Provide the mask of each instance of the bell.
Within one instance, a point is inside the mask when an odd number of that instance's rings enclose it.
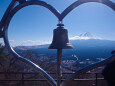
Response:
[[[55,30],[54,28],[53,35],[53,40],[50,46],[49,45],[49,49],[72,49],[72,45],[69,43],[68,36],[68,32],[66,28],[65,30],[63,26],[65,25],[61,24],[58,24],[58,26]]]

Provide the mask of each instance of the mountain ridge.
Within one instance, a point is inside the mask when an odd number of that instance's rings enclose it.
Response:
[[[87,40],[71,40],[70,43],[72,44],[73,48],[74,49],[63,49],[63,56],[62,54],[63,58],[61,59],[69,59],[67,60],[71,59],[74,60],[72,59],[76,60],[76,58],[72,56],[76,56],[75,55],[80,59],[89,59],[102,58],[106,58],[110,56],[111,55],[111,51],[114,50],[115,50],[115,41],[105,40],[93,39],[89,39]],[[42,54],[46,54],[53,55],[55,58],[56,54],[56,49],[48,49],[49,45],[49,44],[45,45],[41,45],[28,47],[19,46],[15,48],[16,50],[16,52],[30,50],[37,53]]]

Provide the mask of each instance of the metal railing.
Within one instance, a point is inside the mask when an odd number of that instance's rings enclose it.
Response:
[[[32,81],[39,82],[43,82],[41,83],[46,82],[47,84],[47,80],[45,78],[39,77],[39,75],[40,73],[26,72],[0,72],[0,76],[2,75],[6,75],[10,77],[1,77],[3,78],[0,77],[0,84],[2,82],[3,83],[10,82],[14,82],[19,81],[20,83],[20,85],[18,86],[27,86],[23,83]],[[92,82],[93,80],[92,86],[102,86],[98,84],[98,81],[103,80],[104,80],[103,75],[102,77],[101,73],[92,72],[90,73],[85,73],[75,78],[73,81],[75,84],[75,82],[79,83],[80,81],[83,82],[81,81]],[[62,73],[62,77],[61,81],[63,81],[66,76],[71,74],[73,73]],[[48,73],[54,77],[55,81],[57,81],[56,77],[55,79],[56,73]],[[42,85],[40,86],[45,86],[43,85]],[[49,84],[48,86],[50,86]]]

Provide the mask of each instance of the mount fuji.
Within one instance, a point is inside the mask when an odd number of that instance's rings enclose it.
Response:
[[[76,36],[72,37],[70,37],[70,41],[71,40],[83,39],[87,40],[88,39],[100,39],[100,40],[104,38],[99,37],[88,32],[83,32],[85,33],[82,33]]]

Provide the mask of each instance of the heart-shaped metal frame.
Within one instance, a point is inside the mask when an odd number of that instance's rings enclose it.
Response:
[[[96,2],[104,4],[108,6],[114,10],[115,12],[115,3],[111,1],[107,0],[79,0],[75,2],[72,4],[67,8],[60,14],[55,8],[48,4],[42,1],[36,0],[27,0],[29,1],[23,0],[12,0],[12,1],[6,11],[4,15],[1,20],[0,25],[0,37],[4,39],[4,41],[5,45],[9,52],[13,55],[18,59],[27,65],[31,67],[35,70],[43,75],[43,77],[45,77],[49,82],[52,86],[57,86],[57,83],[50,75],[37,65],[29,60],[23,57],[16,53],[12,47],[10,46],[8,38],[8,32],[7,34],[9,24],[12,18],[15,14],[17,12],[22,8],[26,6],[33,5],[40,5],[47,8],[48,9],[60,20],[58,21],[62,21],[66,15],[78,6],[84,3],[91,2]],[[112,56],[102,61],[97,62],[90,65],[86,66],[79,70],[69,76],[63,81],[63,83],[62,81],[60,86],[65,86],[69,83],[77,76],[81,74],[97,67],[102,66],[114,60],[115,60],[115,55],[112,55]],[[19,2],[21,3],[18,5],[16,5],[18,1]]]

